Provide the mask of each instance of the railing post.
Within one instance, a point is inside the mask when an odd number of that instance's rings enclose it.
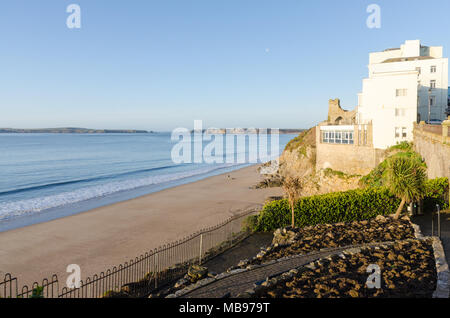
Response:
[[[199,247],[200,245],[199,256],[199,265],[201,265],[202,261],[202,251],[203,245],[202,247],[203,243],[203,234],[201,234],[200,237],[200,242]]]
[[[437,234],[440,239],[441,237],[441,233],[440,218],[440,206],[437,204],[436,203],[438,218],[438,225]]]
[[[431,236],[434,236],[434,210],[432,210],[431,213],[431,217],[432,221],[431,226]]]
[[[159,253],[160,252],[156,251],[155,256],[155,289],[159,288],[158,287],[158,259]]]

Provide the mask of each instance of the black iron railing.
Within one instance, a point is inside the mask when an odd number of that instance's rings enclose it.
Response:
[[[26,285],[19,288],[18,279],[8,273],[0,283],[0,298],[29,298],[33,297],[56,298],[80,298],[119,297],[126,295],[134,297],[143,297],[183,276],[191,265],[201,263],[216,256],[239,242],[249,234],[243,228],[243,222],[248,216],[258,211],[254,209],[238,214],[215,226],[201,230],[183,239],[160,247],[124,263],[81,281],[78,288],[61,287],[57,275],[53,275],[51,279],[43,279],[41,284],[34,282],[31,287]]]

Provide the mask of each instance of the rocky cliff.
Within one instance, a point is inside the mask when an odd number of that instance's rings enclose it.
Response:
[[[320,170],[316,170],[316,137],[315,127],[301,133],[295,138],[288,143],[279,160],[279,168],[277,174],[268,177],[268,179],[276,180],[288,175],[301,178],[304,182],[303,196],[307,196],[354,189],[359,188],[359,181],[361,176],[355,175],[349,175],[338,171],[334,171],[330,169]]]

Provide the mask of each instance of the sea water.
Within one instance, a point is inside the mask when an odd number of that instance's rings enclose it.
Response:
[[[171,141],[171,133],[149,133],[147,134],[0,134],[0,231],[8,230],[86,211],[93,208],[129,199],[171,187],[191,182],[244,167],[251,163],[192,163],[174,164],[170,153],[177,141]],[[240,149],[224,146],[224,157],[231,152],[238,153],[245,152],[248,157],[248,136],[246,146]],[[293,135],[279,135],[279,151],[281,152],[288,141],[294,137]],[[273,158],[281,153],[268,153]]]

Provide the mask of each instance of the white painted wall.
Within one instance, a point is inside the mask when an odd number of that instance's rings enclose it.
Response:
[[[413,137],[412,133],[413,125],[417,118],[417,72],[407,72],[405,73],[380,76],[376,76],[372,78],[363,80],[363,102],[358,108],[360,115],[361,124],[368,124],[371,122],[373,126],[373,144],[375,148],[384,149],[404,140],[412,141]],[[407,137],[395,138],[395,127],[401,128],[406,128]],[[396,97],[396,88],[407,90],[407,95]],[[400,111],[399,116],[396,116],[396,108]]]
[[[431,59],[412,61],[385,63],[369,65],[369,77],[390,76],[400,72],[420,70],[417,74],[418,94],[418,110],[421,120],[428,121],[428,106],[429,96],[432,97],[435,103],[431,108],[431,119],[436,119],[445,120],[445,110],[447,107],[448,81],[448,58],[440,58],[438,59]],[[432,79],[436,81],[436,89],[433,89],[430,94],[428,90],[430,87]],[[432,67],[436,67],[436,72],[432,74],[431,69]]]
[[[363,90],[358,96],[358,120],[361,124],[373,122],[373,137],[374,147],[384,149],[393,145],[403,140],[412,141],[412,135],[413,123],[417,121],[420,114],[420,120],[428,120],[428,109],[429,95],[434,99],[434,104],[431,108],[430,119],[437,119],[444,120],[447,106],[448,84],[448,59],[443,57],[442,47],[422,47],[419,40],[405,42],[399,49],[390,50],[382,52],[370,53],[369,78],[363,79]],[[407,96],[396,96],[396,89],[407,89]],[[436,81],[436,88],[429,91],[431,80]],[[395,127],[400,128],[400,138],[395,137]],[[406,128],[407,138],[402,137],[402,128]],[[389,62],[384,61],[395,58],[404,60]],[[436,67],[436,72],[431,72],[432,66]]]

